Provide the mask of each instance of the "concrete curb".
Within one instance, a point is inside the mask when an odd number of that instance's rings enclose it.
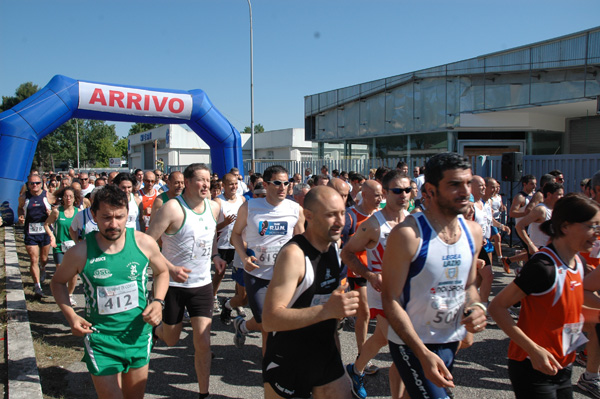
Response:
[[[7,320],[8,388],[8,399],[43,399],[41,384],[35,354],[28,316],[26,303],[21,276],[15,242],[13,227],[5,227],[5,262],[6,268]]]

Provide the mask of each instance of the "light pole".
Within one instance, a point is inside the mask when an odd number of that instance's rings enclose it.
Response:
[[[78,121],[76,118],[76,128],[77,146],[77,169],[79,173],[80,171],[80,159],[79,140],[79,136],[78,125]]]
[[[251,168],[254,172],[255,168],[255,152],[254,129],[254,99],[253,76],[253,39],[252,16],[252,11],[251,2],[252,1],[248,0],[250,23],[250,82],[251,104]]]

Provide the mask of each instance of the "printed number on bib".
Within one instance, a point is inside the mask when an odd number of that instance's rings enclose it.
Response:
[[[272,266],[274,265],[279,252],[282,246],[266,247],[262,246],[257,248],[256,255],[257,259],[261,266]]]
[[[581,321],[577,323],[569,323],[564,325],[562,331],[562,343],[563,355],[565,356],[574,351],[580,346],[587,342],[588,340],[582,332],[583,324],[584,324],[582,315],[580,318]]]
[[[44,224],[45,223],[30,223],[29,226],[29,234],[43,234],[45,233]]]
[[[194,247],[192,251],[192,259],[209,258],[211,254],[212,248],[212,240],[206,240],[196,239],[194,242]]]
[[[453,327],[458,319],[464,304],[465,293],[463,292],[454,297],[448,297],[436,295],[431,296],[430,306],[428,308],[427,313],[427,318],[433,326],[439,329],[444,329]]]
[[[127,311],[137,307],[139,303],[138,288],[137,282],[131,282],[115,286],[97,287],[98,313],[102,315],[106,315],[115,314]]]
[[[71,240],[67,241],[66,241],[61,244],[61,249],[64,254],[66,252],[76,244],[75,241]]]

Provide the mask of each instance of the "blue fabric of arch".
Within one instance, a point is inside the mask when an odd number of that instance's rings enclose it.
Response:
[[[204,91],[198,89],[189,91],[173,90],[110,84],[88,81],[77,80],[61,75],[55,75],[48,84],[34,95],[8,110],[0,114],[0,211],[5,221],[10,224],[16,218],[19,192],[29,173],[38,141],[72,118],[91,119],[140,123],[186,124],[204,141],[210,146],[212,170],[220,175],[226,174],[233,166],[243,170],[241,135],[214,106]],[[102,109],[102,97],[95,97],[95,101],[83,102],[81,94],[82,86],[96,88],[105,88],[105,96],[111,88],[114,95],[108,99],[104,97],[105,103],[114,103],[117,112]],[[90,109],[90,103],[100,105],[95,109]],[[159,110],[172,110],[163,116]],[[183,100],[177,100],[176,96],[185,98],[185,109]],[[146,108],[155,110],[151,114]],[[149,94],[135,94],[141,92]]]

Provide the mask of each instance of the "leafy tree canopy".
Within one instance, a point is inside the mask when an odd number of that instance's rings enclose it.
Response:
[[[265,131],[264,127],[259,123],[254,125],[254,129],[255,133],[261,133]],[[251,133],[251,126],[246,126],[243,131],[243,133]]]

